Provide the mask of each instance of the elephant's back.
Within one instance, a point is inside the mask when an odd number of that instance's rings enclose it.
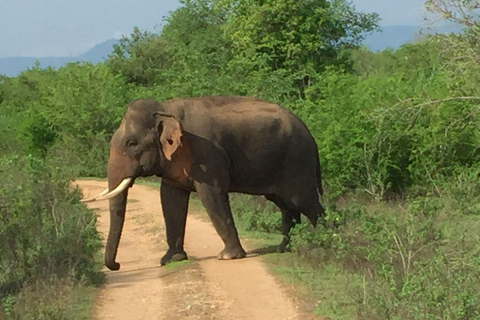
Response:
[[[252,97],[231,96],[233,97],[217,96],[197,98],[175,99],[169,101],[171,107],[177,110],[181,110],[181,116],[184,120],[185,128],[195,134],[210,139],[219,139],[221,144],[227,144],[241,147],[245,150],[255,151],[259,153],[263,150],[282,150],[288,146],[301,153],[303,149],[312,149],[313,145],[316,153],[316,145],[308,129],[301,119],[289,110],[274,103]]]

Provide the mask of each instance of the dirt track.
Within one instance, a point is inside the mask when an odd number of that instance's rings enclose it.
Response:
[[[223,246],[211,223],[207,222],[190,212],[187,223],[186,238],[186,250],[190,258],[189,262],[178,264],[173,267],[159,267],[159,259],[166,250],[165,233],[157,189],[136,184],[129,192],[125,225],[116,262],[121,263],[121,270],[114,272],[106,270],[107,283],[100,293],[96,310],[96,319],[247,319],[316,319],[299,311],[298,303],[293,300],[267,271],[260,258],[250,255],[246,259],[229,261],[220,261],[215,258]],[[108,201],[89,203],[90,208],[99,208],[98,229],[105,239],[109,228]],[[79,180],[78,184],[82,189],[85,197],[95,196],[106,187],[106,182],[100,181]]]

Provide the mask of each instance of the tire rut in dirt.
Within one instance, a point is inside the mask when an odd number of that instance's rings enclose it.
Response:
[[[192,320],[223,319],[219,315],[219,311],[222,307],[223,299],[217,295],[207,284],[198,263],[190,261],[178,266],[173,267],[177,269],[163,279],[164,287],[164,301],[166,305],[165,315],[164,319],[187,319]]]

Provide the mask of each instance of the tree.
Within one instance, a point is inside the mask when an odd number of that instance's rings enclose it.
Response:
[[[166,23],[160,34],[154,34],[142,32],[136,27],[130,37],[123,38],[107,62],[110,69],[125,76],[127,82],[149,87],[160,85],[164,86],[166,90],[174,90],[178,93],[197,94],[205,87],[213,89],[218,82],[219,72],[223,69],[230,57],[229,45],[224,41],[220,27],[223,22],[223,18],[213,12],[208,1],[183,1],[183,6],[175,11],[165,19]],[[184,92],[185,88],[190,88],[191,92]]]
[[[443,36],[437,36],[437,40],[441,45],[442,49],[441,53],[445,61],[444,68],[450,72],[450,77],[456,80],[452,86],[452,95],[459,97],[474,97],[475,99],[480,96],[480,90],[478,90],[478,83],[480,79],[480,1],[476,0],[429,0],[425,2],[427,10],[434,16],[441,20],[447,20],[465,27],[461,34],[454,34]]]
[[[161,85],[173,95],[238,94],[254,94],[274,99],[271,87],[284,88],[280,96],[302,95],[304,88],[308,86],[314,73],[321,72],[329,65],[346,65],[348,60],[344,49],[358,46],[365,32],[375,30],[378,19],[376,14],[358,13],[346,0],[277,0],[273,1],[247,0],[183,0],[182,7],[174,11],[166,20],[166,24],[160,35],[142,33],[136,28],[130,38],[123,39],[108,62],[111,69],[124,75],[129,82],[148,86]]]
[[[343,0],[328,1],[324,0],[275,0],[271,1],[257,0],[216,0],[216,10],[223,10],[227,16],[226,23],[222,26],[226,38],[231,42],[236,59],[241,61],[240,65],[247,66],[254,70],[267,69],[274,72],[283,70],[285,74],[294,75],[295,86],[301,96],[305,87],[309,86],[313,73],[324,71],[327,66],[336,65],[344,65],[347,61],[344,49],[358,46],[366,32],[373,31],[377,26],[378,16],[374,14],[357,13],[352,5]]]
[[[480,1],[476,0],[427,0],[425,3],[427,10],[432,13],[440,19],[444,19],[455,22],[455,23],[469,27],[479,27]]]

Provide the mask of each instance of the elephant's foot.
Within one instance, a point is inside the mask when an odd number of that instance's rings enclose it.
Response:
[[[118,271],[120,268],[120,264],[116,262],[106,262],[105,265],[107,268],[113,271]]]
[[[218,254],[217,258],[220,260],[227,260],[244,258],[246,256],[246,252],[244,250],[241,246],[231,249],[228,249],[226,248]]]
[[[168,252],[162,257],[160,261],[160,265],[163,266],[171,262],[187,260],[188,258],[187,254],[183,251],[184,252]]]
[[[282,242],[280,244],[276,249],[277,253],[281,253],[285,252],[288,244],[290,240],[291,239],[287,236],[284,236]]]

